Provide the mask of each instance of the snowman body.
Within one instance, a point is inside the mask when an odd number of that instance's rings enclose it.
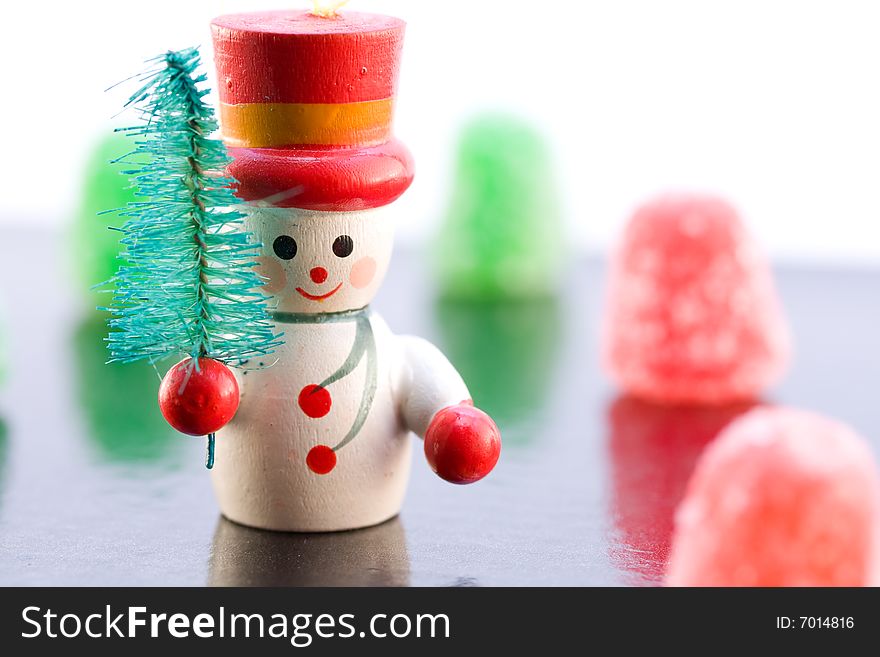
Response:
[[[390,258],[394,227],[385,207],[350,213],[256,207],[249,209],[249,228],[264,244],[259,269],[267,281],[276,329],[283,334],[283,345],[263,361],[248,361],[240,370],[241,403],[234,419],[218,435],[212,480],[222,513],[235,522],[259,528],[288,531],[332,531],[374,525],[399,513],[409,476],[411,457],[411,430],[423,435],[435,412],[466,400],[470,395],[456,371],[432,345],[417,338],[395,336],[378,314],[367,306],[381,283]]]
[[[331,375],[337,365],[344,362],[355,342],[358,328],[355,317],[322,323],[276,323],[278,330],[284,332],[284,343],[273,355],[274,364],[264,369],[246,370],[240,378],[241,404],[235,418],[218,436],[213,482],[222,512],[228,518],[242,524],[279,530],[322,531],[373,525],[398,514],[409,476],[411,441],[399,417],[393,394],[392,373],[394,338],[384,321],[374,313],[368,318],[376,343],[377,383],[366,420],[352,441],[339,450],[336,466],[326,474],[315,473],[306,461],[310,451],[319,445],[337,445],[355,423],[366,390],[370,385],[366,354],[352,373],[325,388],[331,401],[328,410],[323,398],[310,408],[309,395],[300,392]]]
[[[369,307],[387,270],[393,244],[393,223],[388,209],[410,185],[414,174],[412,156],[391,130],[405,23],[393,17],[350,12],[323,17],[306,11],[284,10],[220,16],[212,24],[222,134],[232,160],[227,167],[247,215],[248,228],[263,246],[257,263],[278,332],[283,334],[283,345],[265,359],[244,363],[238,378],[241,397],[236,417],[217,434],[213,484],[224,516],[238,523],[265,529],[292,531],[329,531],[351,529],[379,523],[399,513],[409,474],[412,433],[426,439],[424,452],[429,465],[439,476],[456,483],[473,483],[492,470],[500,452],[500,434],[490,418],[474,407],[459,374],[436,348],[420,338],[394,335]]]

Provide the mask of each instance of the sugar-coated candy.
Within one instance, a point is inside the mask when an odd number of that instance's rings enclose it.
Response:
[[[125,133],[109,133],[95,145],[84,168],[81,186],[79,207],[69,226],[69,233],[66,242],[68,249],[68,263],[84,295],[90,297],[99,295],[92,287],[109,280],[115,274],[120,264],[120,243],[121,233],[108,227],[119,228],[125,221],[116,211],[126,208],[127,204],[145,200],[137,197],[127,177],[121,173],[138,161],[130,157],[135,148],[134,139]],[[125,164],[113,162],[126,155]],[[88,298],[89,307],[96,305],[93,298]],[[106,300],[102,294],[101,305],[106,305]]]
[[[443,225],[434,243],[435,265],[440,293],[447,298],[485,301],[538,298],[554,295],[558,290],[567,253],[551,152],[542,134],[526,120],[504,114],[485,113],[471,119],[462,130],[458,144],[452,192]]]
[[[677,510],[667,584],[682,586],[855,586],[880,584],[880,479],[869,447],[853,430],[842,424],[810,412],[786,408],[761,408],[752,411],[730,424],[702,456],[689,483],[685,498]]]
[[[716,197],[665,196],[641,207],[630,220],[611,268],[604,331],[603,353],[606,368],[623,390],[631,395],[663,403],[721,403],[756,398],[784,372],[790,349],[789,333],[767,262],[731,205]]]

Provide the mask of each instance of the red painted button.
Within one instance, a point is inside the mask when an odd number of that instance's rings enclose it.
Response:
[[[306,415],[312,418],[319,418],[323,417],[329,413],[332,403],[331,396],[328,390],[316,384],[311,384],[304,387],[300,393],[298,399],[299,406]]]
[[[317,445],[310,450],[307,456],[306,462],[309,468],[315,473],[321,475],[327,474],[335,468],[337,461],[337,457],[333,449],[325,445]]]
[[[328,273],[326,269],[322,267],[315,267],[310,270],[310,277],[314,283],[319,284],[325,282],[328,276]]]

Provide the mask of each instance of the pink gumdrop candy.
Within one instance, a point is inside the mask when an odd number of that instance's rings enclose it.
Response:
[[[661,403],[723,403],[755,398],[782,375],[789,359],[790,337],[768,265],[733,208],[721,199],[696,196],[666,196],[640,207],[628,224],[621,245],[611,266],[603,340],[603,356],[607,371],[628,394]]]
[[[847,426],[809,412],[783,408],[758,408],[735,421],[711,444],[699,461],[677,513],[666,583],[673,586],[859,586],[880,584],[880,480],[869,446]]]

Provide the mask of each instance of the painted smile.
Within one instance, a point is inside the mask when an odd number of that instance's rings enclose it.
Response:
[[[336,287],[327,293],[322,295],[314,295],[307,292],[303,289],[299,287],[294,289],[302,296],[307,299],[315,301],[322,301],[328,298],[337,292],[342,286],[342,281]]]

